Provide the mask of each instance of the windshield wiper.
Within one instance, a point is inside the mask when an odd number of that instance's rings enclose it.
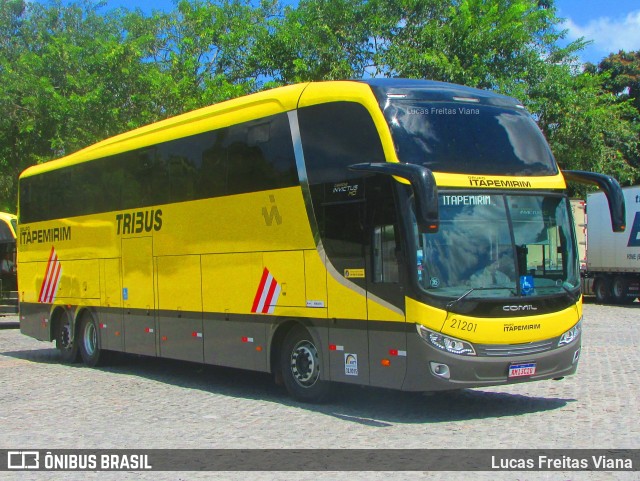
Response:
[[[456,299],[446,304],[446,307],[448,311],[473,292],[475,291],[490,290],[506,290],[510,291],[512,295],[517,295],[516,291],[510,287],[487,287],[483,288],[472,288],[467,291]]]

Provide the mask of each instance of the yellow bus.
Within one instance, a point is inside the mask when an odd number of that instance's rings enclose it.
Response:
[[[17,290],[16,259],[16,243],[17,217],[9,213],[0,212],[0,315],[14,314],[18,311]]]
[[[293,397],[303,401],[320,401],[336,382],[418,391],[444,390],[556,378],[575,373],[580,351],[581,301],[577,250],[564,178],[592,182],[608,188],[616,230],[624,207],[617,183],[609,177],[590,173],[561,173],[544,138],[531,117],[516,100],[485,91],[433,81],[376,79],[298,84],[249,95],[172,118],[106,140],[68,156],[27,169],[19,178],[19,269],[21,332],[42,341],[55,341],[65,361],[81,359],[91,367],[105,361],[111,350],[274,373]]]

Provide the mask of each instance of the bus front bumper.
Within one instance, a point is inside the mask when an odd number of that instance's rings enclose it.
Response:
[[[580,336],[568,345],[557,347],[535,354],[490,356],[486,355],[466,356],[452,354],[438,349],[428,344],[419,335],[409,335],[407,340],[409,352],[406,377],[401,390],[408,391],[438,391],[512,384],[530,381],[561,378],[575,373],[580,355],[581,341]]]

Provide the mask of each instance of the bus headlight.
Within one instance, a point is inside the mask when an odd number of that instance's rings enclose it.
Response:
[[[576,340],[579,335],[581,331],[581,327],[582,319],[576,325],[562,335],[558,343],[558,347],[569,344]]]
[[[471,344],[465,341],[439,333],[428,330],[423,325],[415,324],[419,335],[426,341],[435,347],[439,349],[453,354],[469,356],[475,356],[476,352]]]

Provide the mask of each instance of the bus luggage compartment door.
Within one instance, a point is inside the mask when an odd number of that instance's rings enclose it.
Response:
[[[152,238],[148,237],[122,238],[122,295],[124,311],[123,325],[124,323],[125,352],[152,356],[156,356],[156,340],[157,330],[155,316],[152,247]]]

